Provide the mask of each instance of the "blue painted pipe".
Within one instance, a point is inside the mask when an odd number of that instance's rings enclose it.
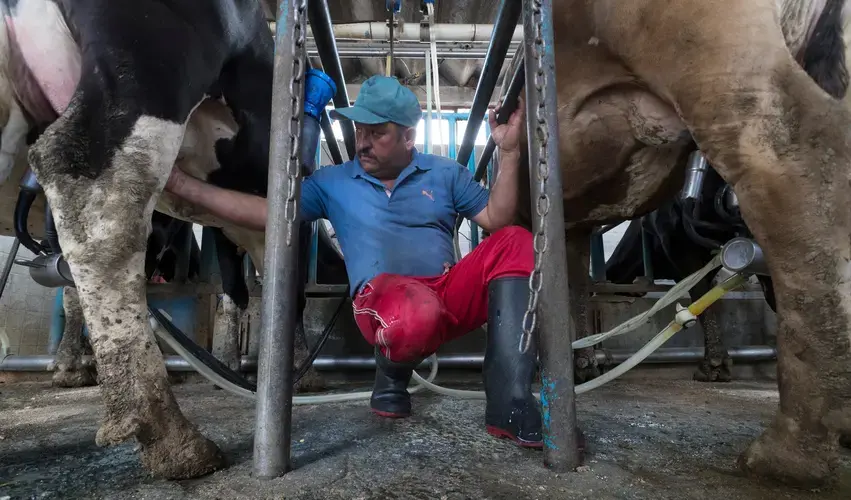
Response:
[[[182,297],[166,298],[148,298],[148,304],[152,306],[163,310],[172,317],[172,322],[191,338],[197,342],[195,331],[198,303],[198,298],[194,294]],[[66,319],[63,305],[64,287],[59,287],[55,297],[52,312],[48,343],[48,354],[55,355],[64,333]],[[81,332],[88,338],[89,332],[84,324]]]
[[[47,349],[49,354],[55,355],[64,333],[66,316],[63,305],[64,295],[64,287],[58,287],[55,297],[51,317],[51,322]],[[89,333],[85,325],[83,325],[82,332],[84,336],[88,337]]]

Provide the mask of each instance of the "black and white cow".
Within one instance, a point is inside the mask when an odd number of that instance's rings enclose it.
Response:
[[[195,477],[225,464],[220,450],[183,416],[168,385],[162,357],[147,322],[144,269],[147,238],[154,208],[185,220],[221,228],[228,239],[247,250],[262,273],[262,234],[232,237],[225,223],[202,217],[187,217],[159,197],[173,165],[199,160],[209,182],[265,196],[266,192],[273,62],[273,38],[257,0],[216,0],[200,3],[187,0],[77,0],[3,0],[4,28],[3,74],[31,128],[45,128],[29,151],[29,160],[53,212],[63,253],[71,268],[93,346],[106,412],[95,441],[102,446],[137,438],[140,444],[142,463],[153,475],[171,478]],[[205,101],[211,109],[225,102],[235,127],[203,151],[193,151],[183,133],[211,126],[197,110]],[[209,98],[219,92],[222,99]]]

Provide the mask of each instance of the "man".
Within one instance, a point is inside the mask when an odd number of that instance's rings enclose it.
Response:
[[[522,102],[507,124],[497,125],[493,111],[489,115],[492,136],[499,149],[500,169],[490,193],[472,179],[470,172],[453,160],[419,153],[414,145],[417,124],[423,112],[414,93],[389,76],[375,76],[364,82],[354,106],[333,111],[331,117],[355,121],[357,157],[343,164],[321,168],[303,181],[300,208],[301,220],[328,219],[333,226],[345,257],[356,322],[366,340],[376,348],[377,372],[370,404],[376,414],[387,417],[409,417],[412,408],[407,388],[414,368],[442,344],[488,323],[488,337],[483,376],[487,398],[485,423],[488,432],[528,447],[542,448],[541,416],[531,386],[537,364],[534,344],[525,355],[518,351],[523,316],[528,302],[528,278],[535,264],[531,232],[511,225],[516,210],[521,127],[525,126]],[[212,186],[174,170],[165,189],[222,218],[247,227],[264,231],[267,211],[266,199]],[[453,266],[453,228],[456,214],[461,214],[491,233],[475,250]]]

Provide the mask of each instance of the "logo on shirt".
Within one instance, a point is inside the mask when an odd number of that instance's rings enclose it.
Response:
[[[432,201],[434,202],[434,198],[433,195],[431,191],[422,190],[422,194],[427,197]]]

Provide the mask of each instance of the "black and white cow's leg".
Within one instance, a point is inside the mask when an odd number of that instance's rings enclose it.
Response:
[[[0,136],[0,185],[3,185],[7,180],[13,169],[18,152],[25,144],[30,125],[20,107],[13,100],[10,104],[9,117],[2,129],[2,133]]]
[[[216,444],[205,438],[181,412],[169,385],[163,358],[147,320],[144,267],[147,240],[156,196],[162,191],[179,150],[189,109],[174,112],[170,118],[146,115],[135,97],[115,95],[123,89],[107,88],[93,68],[84,68],[82,79],[64,113],[44,133],[30,149],[29,160],[54,213],[60,243],[75,280],[98,367],[99,384],[106,412],[95,441],[101,446],[121,443],[134,437],[140,442],[142,464],[157,477],[188,478],[208,473],[224,465],[224,459]],[[169,88],[166,84],[148,95],[152,99],[169,99]]]
[[[576,339],[580,339],[589,335],[589,321],[588,310],[590,303],[589,287],[590,283],[589,267],[590,259],[591,228],[574,228],[566,231],[566,246],[568,283],[571,321],[574,325]],[[594,348],[589,347],[577,350],[574,354],[575,370],[575,379],[578,384],[600,376],[600,372]]]
[[[55,355],[55,366],[52,380],[54,385],[60,387],[80,387],[96,385],[94,370],[83,366],[82,359],[87,341],[83,334],[84,317],[77,290],[70,286],[63,289],[63,305],[65,320],[63,335]]]
[[[705,351],[704,358],[699,364],[693,375],[694,380],[704,382],[728,382],[732,380],[732,360],[722,339],[722,320],[720,312],[720,304],[716,303],[707,308],[698,318],[704,331],[704,343]],[[693,302],[697,300],[712,288],[712,278],[709,276],[698,282],[689,293]]]
[[[226,237],[219,228],[214,228],[213,233],[222,281],[223,291],[221,302],[216,310],[213,340],[213,355],[232,370],[238,370],[240,365],[240,345],[239,347],[241,317],[248,306],[249,294],[242,272],[242,258],[239,254],[237,246]]]

